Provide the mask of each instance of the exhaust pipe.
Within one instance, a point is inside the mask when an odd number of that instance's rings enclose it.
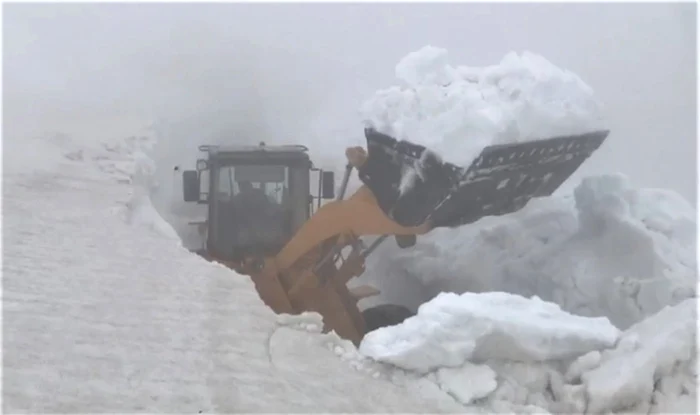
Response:
[[[338,201],[342,200],[346,191],[349,180],[353,167],[349,162],[346,166],[345,171],[339,192],[337,198],[336,196],[336,201]]]

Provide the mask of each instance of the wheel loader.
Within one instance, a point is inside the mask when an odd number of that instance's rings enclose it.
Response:
[[[360,311],[357,304],[360,299],[379,294],[372,286],[348,287],[348,282],[364,272],[366,258],[384,241],[392,237],[400,248],[411,249],[419,236],[441,227],[452,228],[469,224],[487,216],[505,215],[522,209],[531,198],[549,196],[603,143],[609,132],[604,130],[583,134],[485,147],[467,169],[445,162],[428,148],[367,128],[365,132],[367,147],[346,148],[347,163],[337,194],[334,172],[314,168],[307,147],[300,145],[215,146],[203,145],[198,148],[206,155],[196,161],[196,169],[182,172],[184,201],[207,205],[207,219],[199,224],[206,233],[204,247],[196,252],[209,260],[219,262],[252,279],[261,298],[276,313],[296,314],[313,310],[323,316],[325,331],[332,331],[358,345],[367,332],[383,326],[397,324],[412,314],[401,306],[387,304]],[[355,169],[362,184],[351,196],[345,198],[349,180]]]

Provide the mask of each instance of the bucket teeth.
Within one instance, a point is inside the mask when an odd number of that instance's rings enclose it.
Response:
[[[438,156],[425,147],[405,141],[400,141],[371,129],[365,129],[369,156],[359,170],[359,176],[363,183],[372,190],[382,210],[401,226],[419,226],[429,219],[434,227],[454,227],[474,222],[486,216],[497,216],[515,212],[523,208],[534,197],[549,196],[580,167],[583,162],[602,144],[609,134],[607,130],[518,143],[489,146],[484,148],[467,169],[440,160]]]

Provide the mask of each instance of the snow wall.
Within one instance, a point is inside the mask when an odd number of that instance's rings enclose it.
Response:
[[[506,409],[505,402],[522,405],[522,410],[564,412],[649,411],[658,412],[695,412],[696,233],[695,210],[676,193],[659,189],[635,189],[624,176],[613,173],[583,178],[573,177],[553,198],[533,201],[522,211],[504,218],[488,218],[466,228],[436,231],[424,237],[411,249],[401,250],[388,242],[371,258],[367,273],[358,283],[370,282],[384,291],[382,296],[364,304],[392,302],[418,309],[418,315],[398,326],[381,329],[367,336],[358,353],[349,343],[336,351],[358,368],[376,368],[375,376],[387,376],[396,381],[420,378],[435,383],[464,404]],[[467,165],[485,145],[605,128],[602,105],[582,80],[533,53],[508,53],[498,65],[482,68],[450,66],[446,50],[427,46],[406,56],[395,68],[400,85],[379,91],[361,106],[360,113],[367,124],[400,138],[427,145],[452,163]],[[169,235],[152,206],[177,230],[187,246],[196,245],[198,236],[182,224],[203,214],[180,203],[179,175],[168,165],[146,162],[140,181],[154,202],[141,205],[135,218]],[[311,147],[312,156],[327,165],[344,166],[341,147],[358,144],[358,136],[346,135],[321,148]],[[162,122],[154,127],[159,140],[174,130]],[[173,161],[152,150],[152,159]]]

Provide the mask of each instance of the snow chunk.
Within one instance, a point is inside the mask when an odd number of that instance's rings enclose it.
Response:
[[[633,326],[623,334],[619,345],[613,350],[603,352],[602,365],[582,375],[589,401],[588,408],[589,412],[598,413],[608,411],[617,411],[635,406],[642,402],[647,402],[654,391],[656,383],[672,373],[676,365],[681,362],[689,362],[696,353],[696,339],[697,303],[696,299],[688,299],[673,307],[667,307],[656,314]],[[679,386],[676,390],[676,395],[680,395]],[[667,391],[674,388],[666,387]]]
[[[468,293],[463,294],[443,293],[419,308],[417,315],[406,320],[400,325],[382,328],[366,335],[360,347],[360,353],[377,360],[393,364],[399,367],[424,373],[440,367],[458,367],[468,360],[506,359],[527,362],[572,358],[593,350],[614,346],[620,332],[605,318],[588,318],[576,316],[562,311],[557,305],[534,298],[530,299],[500,292],[478,294]]]
[[[499,384],[497,389],[487,399],[492,402],[502,401],[522,405],[533,405],[544,408],[550,408],[548,389],[555,390],[563,388],[555,383],[561,383],[555,368],[557,362],[537,362],[531,363],[508,361],[491,361],[487,363],[496,373]]]
[[[449,393],[461,403],[466,405],[470,404],[473,400],[482,398],[487,396],[497,388],[496,373],[489,366],[483,365],[475,365],[468,362],[458,368],[442,368],[437,371],[437,379],[441,388]]]
[[[557,67],[541,56],[528,52],[507,54],[498,65],[481,68],[450,65],[447,50],[432,46],[427,46],[405,56],[396,66],[395,72],[402,85],[379,90],[361,106],[360,113],[368,126],[399,139],[405,139],[432,149],[444,156],[445,160],[463,166],[469,165],[482,149],[487,145],[546,138],[558,135],[587,132],[603,128],[602,105],[594,98],[592,89],[575,74]]]

